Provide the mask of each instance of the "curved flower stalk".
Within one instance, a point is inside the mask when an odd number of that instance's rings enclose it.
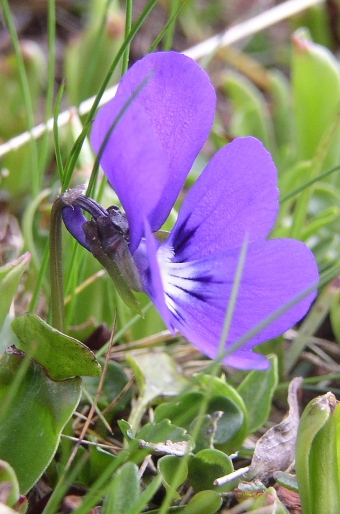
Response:
[[[135,290],[143,290],[151,299],[170,330],[178,329],[196,347],[211,358],[216,358],[224,320],[233,285],[243,243],[247,240],[246,254],[227,338],[224,345],[225,349],[300,294],[299,300],[222,362],[240,369],[265,369],[268,363],[266,358],[252,351],[253,346],[281,334],[305,314],[314,298],[318,275],[312,254],[302,242],[286,239],[266,240],[275,221],[278,210],[278,191],[276,185],[276,169],[269,154],[258,140],[252,137],[239,138],[219,150],[211,160],[185,198],[174,227],[165,242],[159,242],[152,234],[161,228],[168,216],[187,175],[211,128],[215,107],[215,94],[207,75],[194,61],[180,54],[169,52],[148,55],[136,63],[122,78],[116,96],[99,111],[94,122],[91,138],[93,149],[98,154],[114,121],[121,116],[101,153],[100,164],[120,200],[126,216],[117,223],[117,208],[112,214],[83,196],[81,202],[64,208],[63,215],[66,226],[79,242],[92,251],[88,230],[80,208],[91,211],[102,249],[115,261],[124,277],[131,276],[130,285]],[[116,252],[122,245],[129,258],[124,270]],[[146,84],[122,114],[129,99],[147,76]]]

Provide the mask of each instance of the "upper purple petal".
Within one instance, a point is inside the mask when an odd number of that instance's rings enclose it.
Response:
[[[132,101],[115,128],[105,148],[100,163],[110,183],[119,197],[128,219],[130,228],[130,246],[132,254],[137,247],[144,232],[144,219],[148,219],[153,232],[158,230],[166,219],[189,171],[210,130],[214,115],[215,103],[215,93],[207,75],[194,61],[183,55],[172,52],[161,53],[148,55],[133,65],[123,77],[119,85],[116,96],[100,109],[95,119],[91,136],[91,141],[94,151],[98,153],[105,136],[122,109],[127,104],[138,87],[146,80],[145,84]]]
[[[201,258],[218,252],[240,247],[247,235],[249,243],[267,237],[274,224],[278,210],[278,190],[276,186],[277,175],[275,166],[270,155],[260,141],[252,137],[236,138],[232,143],[219,150],[211,160],[187,195],[180,210],[178,218],[169,238],[169,243],[175,250],[176,258],[183,261]]]
[[[172,249],[165,242],[157,251],[157,263],[150,253],[151,247],[148,248],[150,267],[149,276],[161,274],[162,285],[152,286],[150,280],[147,292],[159,310],[159,304],[165,302],[171,314],[171,325],[176,328],[195,346],[203,353],[212,358],[217,358],[220,337],[233,286],[240,253],[240,249],[191,262],[172,262]],[[312,254],[304,244],[297,241],[286,239],[276,239],[249,245],[235,302],[232,319],[224,349],[231,345],[308,288],[316,288],[318,277],[317,269]],[[251,351],[254,346],[281,334],[304,316],[315,296],[315,292],[309,293],[245,343],[240,348],[222,361],[239,369],[264,369],[267,365],[266,358]]]

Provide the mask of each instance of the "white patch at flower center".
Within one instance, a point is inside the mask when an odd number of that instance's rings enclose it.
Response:
[[[206,296],[204,293],[204,284],[210,283],[210,276],[201,276],[201,268],[199,261],[183,262],[173,262],[174,252],[172,248],[166,245],[162,245],[157,252],[157,256],[165,298],[166,305],[174,316],[180,320],[182,317],[180,313],[182,310],[180,306],[186,303],[191,303],[191,299],[196,298],[206,302]]]

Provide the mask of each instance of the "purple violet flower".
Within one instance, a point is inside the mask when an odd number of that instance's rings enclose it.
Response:
[[[175,224],[166,241],[160,243],[153,235],[165,222],[189,171],[211,128],[215,109],[215,93],[207,75],[193,60],[180,54],[170,52],[149,54],[131,67],[121,80],[115,97],[98,111],[90,138],[93,148],[97,154],[113,123],[138,87],[148,77],[146,83],[121,116],[104,149],[100,161],[105,174],[118,196],[125,211],[129,232],[125,231],[124,240],[140,277],[141,287],[154,303],[169,330],[177,329],[201,352],[212,358],[216,358],[226,311],[233,286],[242,246],[247,238],[246,255],[225,347],[235,342],[267,317],[308,289],[317,285],[318,273],[312,254],[302,242],[288,239],[266,239],[274,224],[278,211],[278,191],[276,185],[276,170],[270,155],[259,141],[252,137],[239,138],[222,148],[215,154],[185,198]],[[269,363],[265,357],[252,351],[254,346],[281,334],[304,316],[316,294],[309,289],[309,293],[231,355],[223,359],[224,363],[239,369],[265,369]],[[90,249],[82,230],[84,218],[79,207],[64,207],[64,220],[67,227],[82,245]],[[108,212],[93,203],[93,209],[85,208],[95,217],[108,216]]]

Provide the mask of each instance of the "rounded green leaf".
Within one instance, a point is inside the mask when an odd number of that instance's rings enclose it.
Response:
[[[8,462],[16,472],[21,493],[25,494],[41,476],[51,460],[57,448],[61,432],[79,402],[81,387],[81,378],[75,378],[58,382],[51,380],[44,369],[34,361],[29,359],[24,353],[10,346],[0,360],[0,458]]]
[[[88,347],[75,339],[60,332],[49,325],[37,316],[31,313],[27,313],[13,320],[11,325],[14,332],[20,341],[21,349],[44,367],[52,379],[57,380],[62,380],[77,376],[99,376],[101,369],[94,355]]]
[[[224,453],[215,449],[204,449],[197,453],[189,462],[189,481],[195,492],[206,490],[212,490],[222,492],[230,490],[230,484],[219,486],[214,486],[214,480],[229,474],[234,471],[231,459]]]
[[[172,497],[175,499],[179,499],[182,497],[175,490],[186,480],[188,473],[188,467],[186,463],[181,458],[170,455],[166,455],[158,460],[157,464],[157,468],[161,476],[163,485],[167,490],[171,491]]]
[[[222,504],[222,500],[219,494],[210,490],[202,491],[193,496],[193,497],[180,513],[184,514],[213,514],[217,512]]]

